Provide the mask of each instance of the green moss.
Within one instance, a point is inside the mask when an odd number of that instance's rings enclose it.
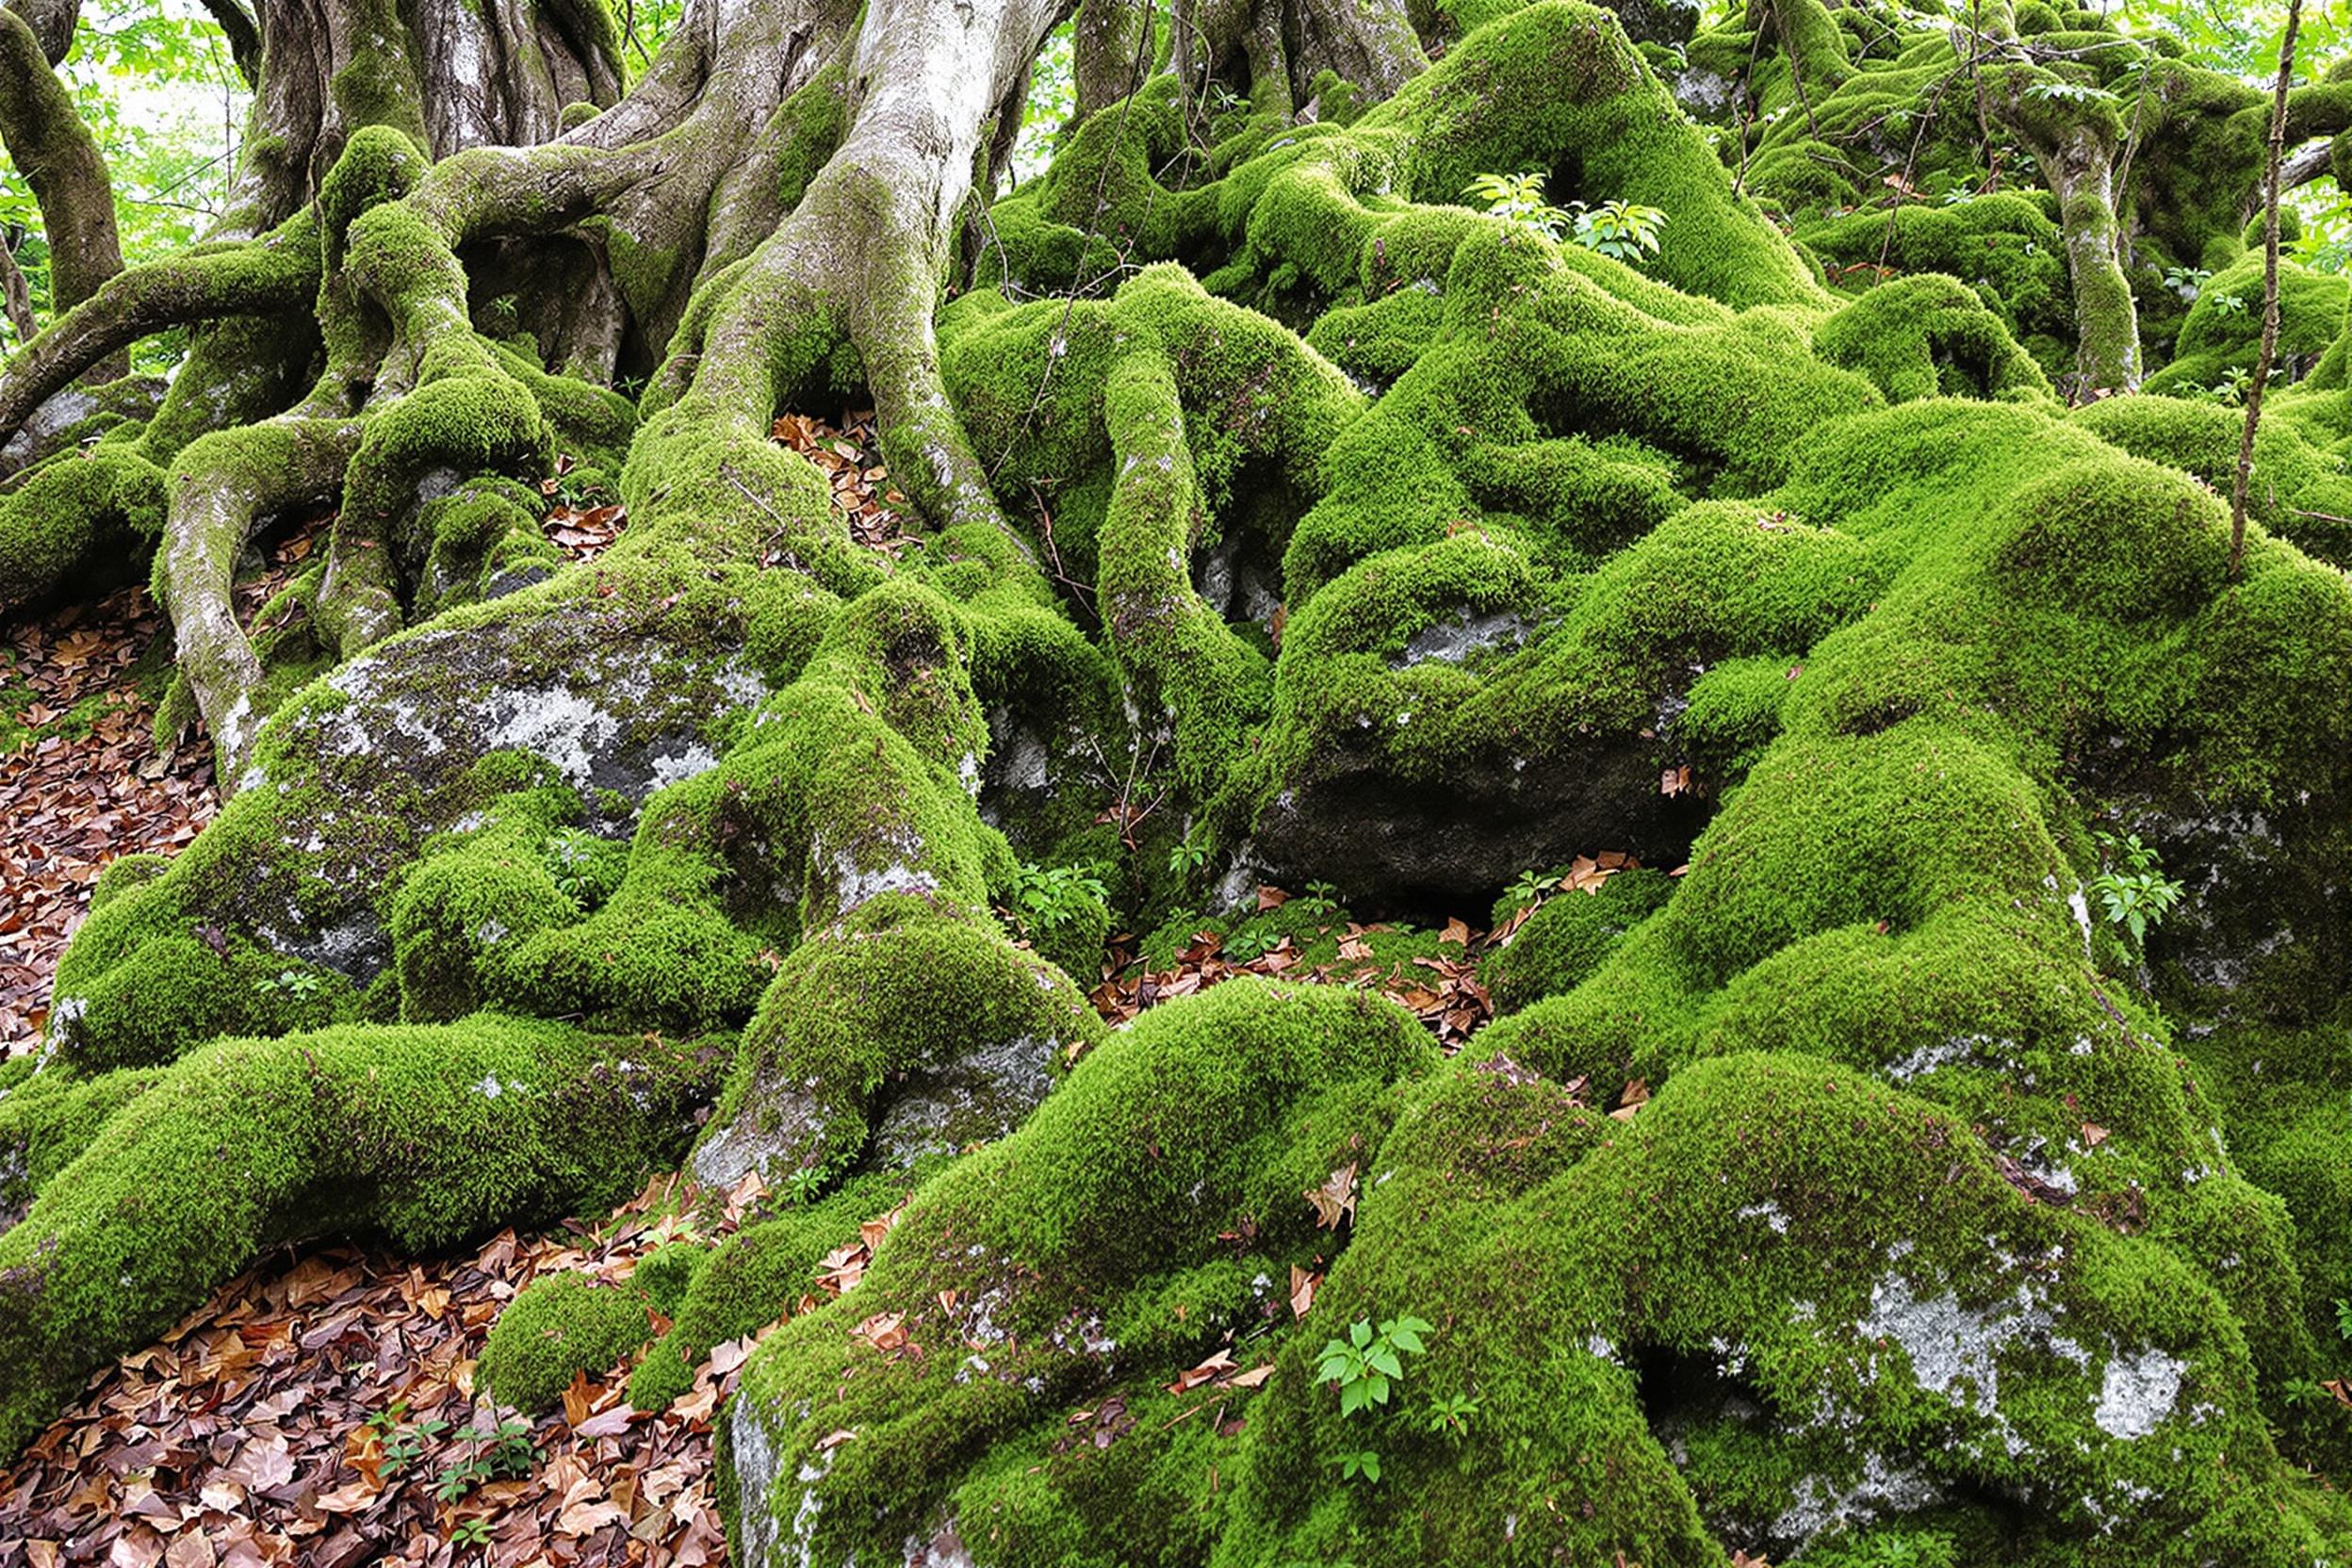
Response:
[[[1939,395],[2040,400],[2050,396],[2047,377],[1974,292],[1950,277],[1923,276],[1902,279],[1877,287],[1824,322],[1816,336],[1816,351],[1830,363],[1864,372],[1891,403]]]
[[[2263,310],[2262,263],[2259,253],[2245,257],[2202,285],[2180,332],[2172,363],[2147,381],[2146,391],[2194,396],[2227,381],[2234,372],[2251,372],[2259,353]],[[2352,297],[2352,286],[2334,274],[2311,270],[2282,256],[2279,266],[2280,326],[2277,350],[2284,380],[2292,379],[2297,367],[2315,363],[2344,332],[2347,297]]]
[[[1316,1233],[1299,1189],[1327,1179],[1385,1124],[1388,1081],[1427,1070],[1434,1052],[1407,1013],[1361,993],[1237,981],[1149,1015],[1089,1056],[1017,1135],[969,1157],[921,1189],[853,1293],[771,1333],[745,1376],[745,1411],[776,1456],[776,1493],[743,1504],[789,1520],[813,1484],[818,1546],[830,1557],[898,1543],[923,1520],[930,1495],[998,1438],[1054,1416],[1102,1381],[1113,1337],[1120,1357],[1173,1372],[1192,1364],[1244,1303],[1281,1306],[1270,1284],[1210,1312],[1211,1298],[1178,1282],[1225,1250],[1216,1233],[1255,1215],[1244,1281],[1306,1258]],[[879,1301],[907,1304],[906,1332],[932,1354],[885,1361],[843,1331]],[[810,1481],[792,1479],[826,1430],[857,1429],[858,1443],[837,1446]],[[1152,1314],[1119,1315],[1119,1297],[1151,1282]]]
[[[942,1163],[933,1158],[909,1171],[873,1172],[855,1177],[817,1201],[792,1206],[746,1226],[712,1249],[697,1249],[694,1268],[675,1306],[666,1307],[674,1325],[645,1355],[629,1377],[631,1405],[640,1410],[661,1410],[690,1391],[696,1372],[715,1346],[757,1332],[826,1294],[819,1280],[827,1255],[859,1242],[861,1226],[890,1212]],[[641,1261],[635,1278],[644,1282],[647,1266],[675,1247]]]
[[[350,224],[363,213],[409,194],[428,165],[416,141],[394,126],[375,123],[355,130],[319,187],[317,221],[323,267],[329,271],[342,264]]]
[[[0,1447],[18,1448],[101,1359],[147,1342],[268,1247],[299,1237],[354,1230],[382,1233],[404,1249],[448,1247],[486,1227],[607,1206],[678,1155],[696,1101],[711,1089],[717,1063],[701,1048],[595,1039],[564,1026],[483,1016],[453,1028],[340,1028],[278,1041],[229,1040],[191,1054],[107,1119],[78,1156],[44,1186],[26,1217],[0,1236],[0,1339],[13,1372],[0,1413]]]
[[[2265,528],[2339,566],[2352,560],[2352,532],[2340,521],[2352,496],[2339,458],[2323,449],[2328,431],[2318,430],[2319,442],[2295,422],[2296,400],[2265,400],[2266,416],[2258,433],[2247,491],[2247,514]],[[2132,454],[2190,472],[2225,496],[2232,487],[2245,424],[2244,410],[2179,397],[2145,397],[2101,400],[2075,412],[2071,418]]]
[[[924,1153],[956,1152],[1014,1126],[1065,1069],[1105,1037],[1102,1022],[1081,991],[1059,971],[1011,945],[1002,933],[966,917],[941,913],[921,898],[887,892],[867,901],[786,956],[745,1034],[744,1050],[703,1148],[751,1149],[773,1183],[793,1170],[841,1171],[861,1155],[900,1168]],[[881,1110],[894,1099],[914,1114],[885,1120]]]
[[[1674,884],[1663,872],[1647,868],[1618,872],[1591,890],[1558,891],[1542,903],[1504,947],[1491,950],[1478,973],[1499,1011],[1514,1010],[1547,996],[1570,990],[1592,974],[1634,927],[1665,906]],[[1496,906],[1497,924],[1516,907],[1509,898]]]
[[[631,1283],[642,1290],[657,1311],[674,1316],[679,1310],[697,1279],[712,1258],[712,1249],[695,1241],[682,1240],[663,1244],[638,1259],[629,1278]]]
[[[0,496],[0,600],[8,609],[31,605],[61,591],[94,595],[132,573],[162,534],[167,490],[162,471],[138,455],[116,446],[63,453],[36,469],[28,479]]]
[[[498,1403],[534,1416],[555,1409],[577,1375],[606,1373],[653,1338],[651,1297],[633,1281],[612,1284],[577,1272],[559,1272],[535,1279],[500,1311],[482,1352],[476,1373],[482,1385]]]

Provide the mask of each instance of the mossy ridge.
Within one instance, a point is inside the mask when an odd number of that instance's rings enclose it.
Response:
[[[1413,278],[1440,276],[1453,243],[1493,222],[1413,206],[1455,203],[1475,173],[1581,159],[1583,187],[1553,197],[1632,200],[1664,209],[1684,242],[1661,258],[1663,287],[1612,262],[1578,254],[1572,263],[1657,303],[1676,290],[1737,303],[1817,303],[1822,299],[1793,251],[1731,191],[1729,176],[1605,9],[1555,0],[1502,16],[1478,30],[1393,97],[1347,123],[1257,127],[1223,141],[1207,183],[1171,191],[1152,174],[1183,139],[1167,78],[1156,81],[1129,105],[1096,114],[1043,179],[996,205],[997,251],[984,259],[982,281],[1003,278],[1038,290],[1102,272],[1116,252],[1098,236],[1124,230],[1150,258],[1220,265],[1207,275],[1212,291],[1265,286],[1266,302],[1301,285],[1320,304],[1354,302]]]
[[[1152,1014],[1087,1056],[1016,1135],[969,1156],[918,1192],[854,1292],[771,1333],[748,1369],[726,1444],[739,1459],[748,1446],[794,1457],[762,1472],[781,1478],[776,1496],[746,1500],[736,1527],[756,1542],[808,1532],[831,1555],[889,1549],[931,1522],[924,1516],[939,1488],[997,1438],[1037,1423],[1128,1364],[1149,1366],[1153,1383],[1194,1363],[1223,1329],[1282,1320],[1289,1262],[1307,1263],[1318,1246],[1312,1212],[1297,1195],[1374,1145],[1393,1110],[1388,1083],[1429,1070],[1436,1054],[1409,1013],[1359,992],[1241,980]],[[848,1335],[878,1299],[906,1304],[907,1333],[929,1353],[884,1360]],[[1240,1265],[1205,1268],[1229,1253],[1217,1233],[1241,1230]],[[862,1442],[819,1449],[820,1439],[837,1429],[858,1429]],[[955,1338],[980,1342],[968,1362],[948,1353]],[[792,1481],[805,1462],[819,1478]]]
[[[381,1232],[403,1249],[445,1247],[489,1224],[607,1207],[681,1152],[695,1103],[710,1092],[725,1053],[707,1045],[599,1039],[560,1024],[482,1015],[458,1027],[343,1026],[275,1040],[232,1039],[205,1047],[167,1070],[106,1120],[76,1157],[43,1186],[24,1219],[0,1235],[0,1334],[13,1376],[0,1410],[0,1444],[13,1452],[101,1359],[153,1339],[234,1270],[277,1242],[349,1230]],[[120,1076],[82,1094],[120,1091],[132,1084]]]
[[[2239,1424],[2233,1442],[2260,1443],[2256,1371],[2275,1389],[2312,1362],[2297,1275],[2282,1208],[2230,1172],[2206,1105],[2147,1006],[2088,961],[2114,951],[2068,907],[2085,857],[2079,809],[2050,784],[2064,751],[2115,731],[2171,758],[2166,766],[2221,797],[2259,798],[2284,780],[2180,718],[2215,695],[2208,667],[2182,667],[2150,693],[2133,663],[2151,646],[2177,667],[2187,641],[2164,630],[2232,610],[2217,571],[2221,535],[2214,502],[2180,478],[2090,443],[2045,413],[1948,404],[1879,413],[1825,432],[1790,462],[1795,477],[1773,511],[1739,516],[1744,535],[1769,544],[1804,514],[1839,516],[1875,559],[1870,614],[1825,640],[1816,621],[1784,725],[1693,855],[1691,876],[1664,911],[1625,938],[1585,986],[1499,1027],[1488,1041],[1562,1076],[1713,1084],[1707,1055],[1729,1051],[1722,1073],[1748,1070],[1758,1043],[1848,1056],[1845,1070],[1813,1059],[1783,1064],[1829,1095],[1840,1070],[1880,1071],[1935,1092],[1940,1102],[1906,1101],[1968,1140],[1986,1199],[2030,1216],[2001,1162],[2070,1194],[2074,1213],[2042,1222],[2131,1241],[2071,1243],[2098,1264],[2070,1313],[2091,1323],[2142,1295],[2143,1269],[2173,1270],[2202,1319],[2134,1327],[2192,1333]],[[2103,1442],[2082,1495],[2041,1523],[2043,1555],[2082,1549],[2149,1479],[2134,1451]],[[2211,1540],[2246,1539],[2275,1554],[2306,1545],[2311,1518],[2266,1512],[2283,1472],[2212,1500]],[[1765,1477],[1694,1476],[1712,1509],[1790,1508],[1807,1473],[1783,1452]],[[1806,592],[1768,570],[1748,592],[1756,610],[1818,615]],[[1320,1499],[1305,1528],[1319,1549],[1339,1541],[1331,1494],[1291,1481],[1285,1507]],[[2291,553],[2264,550],[2254,583],[2317,580]],[[1968,625],[1997,585],[2006,610],[1997,649]],[[2035,1416],[2053,1434],[2086,1415],[2035,1393]],[[1953,492],[1978,498],[1972,528],[1949,526]],[[2001,1469],[2005,1442],[1969,1451],[1966,1462]],[[1626,554],[1628,577],[1668,547],[1646,542]],[[2171,1535],[2155,1532],[2133,1549],[2177,1553]],[[1662,1550],[1718,1551],[1698,1532]],[[1566,1271],[1525,1266],[1512,1277],[1560,1279]],[[1889,645],[1915,647],[1910,667],[1884,656]]]

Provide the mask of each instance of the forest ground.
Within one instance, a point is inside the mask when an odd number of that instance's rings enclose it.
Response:
[[[719,1345],[668,1410],[632,1414],[626,1399],[628,1363],[577,1381],[561,1409],[521,1428],[475,1387],[474,1370],[500,1308],[539,1276],[569,1272],[619,1281],[646,1252],[689,1232],[714,1244],[779,1201],[755,1174],[730,1192],[702,1192],[664,1175],[609,1216],[578,1216],[535,1234],[504,1230],[479,1248],[422,1258],[337,1242],[285,1248],[222,1287],[158,1341],[95,1372],[82,1396],[0,1475],[0,1563],[157,1568],[351,1568],[368,1563],[698,1567],[728,1557],[712,1494],[713,1420],[759,1335]],[[148,738],[170,649],[147,591],[133,587],[14,628],[0,664],[0,807],[16,825],[0,857],[0,1056],[36,1049],[54,970],[106,863],[126,853],[177,851],[219,810],[209,740],[197,726],[158,754]],[[1244,958],[1204,931],[1158,970],[1143,961],[1134,933],[1113,933],[1090,1000],[1111,1024],[1239,974],[1282,975],[1377,988],[1419,1014],[1446,1048],[1460,1050],[1493,1015],[1475,959],[1513,930],[1481,931],[1465,919],[1449,922],[1439,940],[1456,957],[1376,964],[1349,924],[1336,964],[1302,966],[1290,940]],[[861,539],[886,550],[894,533],[888,474],[873,455],[871,412],[844,410],[836,420],[787,414],[776,439],[825,466]],[[324,538],[321,516],[284,529],[251,552],[237,597],[249,623]],[[628,524],[620,509],[554,507],[547,534],[569,560],[593,560]],[[1120,1412],[1073,1412],[1089,1441],[1116,1440]],[[1206,1366],[1199,1382],[1204,1411],[1244,1368]],[[809,1281],[809,1303],[840,1291],[849,1258]],[[1584,885],[1594,890],[1628,858],[1598,850]],[[1289,896],[1267,887],[1262,908]]]

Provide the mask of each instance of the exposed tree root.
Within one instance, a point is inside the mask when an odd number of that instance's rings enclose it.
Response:
[[[111,1080],[56,1098],[21,1091],[24,1117],[89,1119],[91,1093],[128,1101],[72,1162],[56,1168],[24,1219],[0,1235],[0,1339],[11,1373],[0,1409],[0,1444],[17,1448],[103,1356],[155,1337],[223,1277],[283,1240],[351,1228],[381,1232],[404,1248],[432,1249],[523,1215],[551,1217],[614,1201],[675,1157],[723,1062],[719,1052],[645,1040],[596,1040],[557,1024],[477,1019],[465,1027],[359,1029],[217,1045],[144,1082]]]
[[[2012,320],[1961,279],[1924,277],[1842,301],[1759,213],[1609,14],[1561,0],[1495,18],[1423,72],[1389,11],[1180,12],[1174,68],[1082,126],[1052,173],[988,209],[977,287],[953,270],[1001,117],[1058,8],[1040,0],[918,1],[874,9],[695,7],[643,89],[550,144],[422,160],[420,134],[358,127],[318,184],[320,370],[270,414],[176,446],[163,572],[191,691],[245,788],[194,849],[94,913],[59,972],[51,1065],[11,1106],[37,1199],[1,1243],[0,1336],[43,1370],[0,1433],[11,1442],[77,1370],[269,1235],[360,1221],[427,1240],[600,1185],[656,1151],[721,1066],[658,1041],[743,1027],[694,1167],[713,1183],[761,1170],[805,1196],[914,1168],[928,1179],[855,1290],[772,1336],[727,1425],[743,1559],[1266,1561],[1719,1560],[1885,1528],[2050,1560],[2306,1562],[2352,1532],[2294,1473],[2341,1442],[2281,1390],[2314,1379],[2341,1256],[2334,1070],[2300,1066],[2344,1017],[2352,616],[2341,576],[2257,531],[2236,585],[2210,482],[2231,451],[2224,410],[2119,397],[2070,416]],[[1688,871],[1634,899],[1548,904],[1476,1062],[1441,1060],[1409,1014],[1369,995],[1244,981],[1152,1012],[1107,1042],[1070,978],[992,914],[1021,890],[1099,938],[1109,889],[1022,865],[1106,865],[1122,915],[1174,928],[1270,876],[1396,910],[1499,887],[1600,843]],[[2119,122],[2052,110],[2039,64],[1970,60],[2074,195],[1999,220],[2105,250],[2066,263],[1961,238],[2072,293],[2081,368],[2101,386],[2137,372],[2122,226],[2134,220]],[[1692,51],[1764,61],[1792,104],[1742,181],[1793,190],[1805,147],[1872,137],[1844,14],[1793,0]],[[340,493],[328,558],[296,596],[339,669],[271,669],[226,612],[235,551],[270,509]],[[915,531],[889,559],[858,545],[821,477],[769,438],[776,413],[826,389],[870,398]],[[1669,242],[1643,270],[1456,204],[1473,175],[1537,167],[1576,199],[1656,204]],[[496,575],[559,450],[619,492],[629,527],[595,563],[525,587]],[[1343,1417],[1315,1371],[1325,1328],[1432,1317],[1408,1421]],[[2092,914],[2104,823],[2211,872],[2197,916],[2144,945]],[[2342,514],[2337,369],[2271,405],[2278,514]],[[478,298],[548,246],[568,289],[607,276],[634,326]],[[815,1220],[727,1254],[764,1309],[826,1230]],[[1186,1403],[1188,1368],[1264,1342],[1271,1380],[1207,1382],[1247,1423]],[[2284,1134],[2237,1110],[2247,1057],[2312,1100]],[[710,1286],[645,1376],[650,1398],[729,1321]],[[635,407],[544,367],[632,360],[653,374]],[[31,476],[156,475],[156,452],[100,449]],[[1380,103],[1298,122],[1325,60]],[[257,1178],[216,1210],[223,1133],[250,1125]],[[666,1098],[634,1102],[605,1031],[662,1062]],[[1864,215],[1882,252],[1979,218]],[[446,1123],[518,1141],[444,1156],[416,1130]],[[1087,69],[1152,34],[1106,12]],[[1375,1441],[1391,1490],[1331,1480]],[[1073,1405],[1140,1419],[1073,1445]],[[168,1227],[123,1217],[128,1185],[164,1198]],[[88,1304],[135,1252],[141,1294]],[[346,1209],[328,1182],[386,1183]]]

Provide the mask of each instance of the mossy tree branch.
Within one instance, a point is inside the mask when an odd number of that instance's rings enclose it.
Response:
[[[143,338],[171,327],[234,316],[272,317],[309,309],[318,282],[317,231],[305,213],[258,241],[199,249],[117,274],[29,343],[25,350],[0,367],[0,442],[14,434],[41,403],[83,374]]]
[[[11,9],[0,10],[0,140],[39,201],[52,258],[52,295],[57,310],[66,310],[90,296],[123,266],[109,179],[103,156],[50,64],[41,41],[25,17]]]

